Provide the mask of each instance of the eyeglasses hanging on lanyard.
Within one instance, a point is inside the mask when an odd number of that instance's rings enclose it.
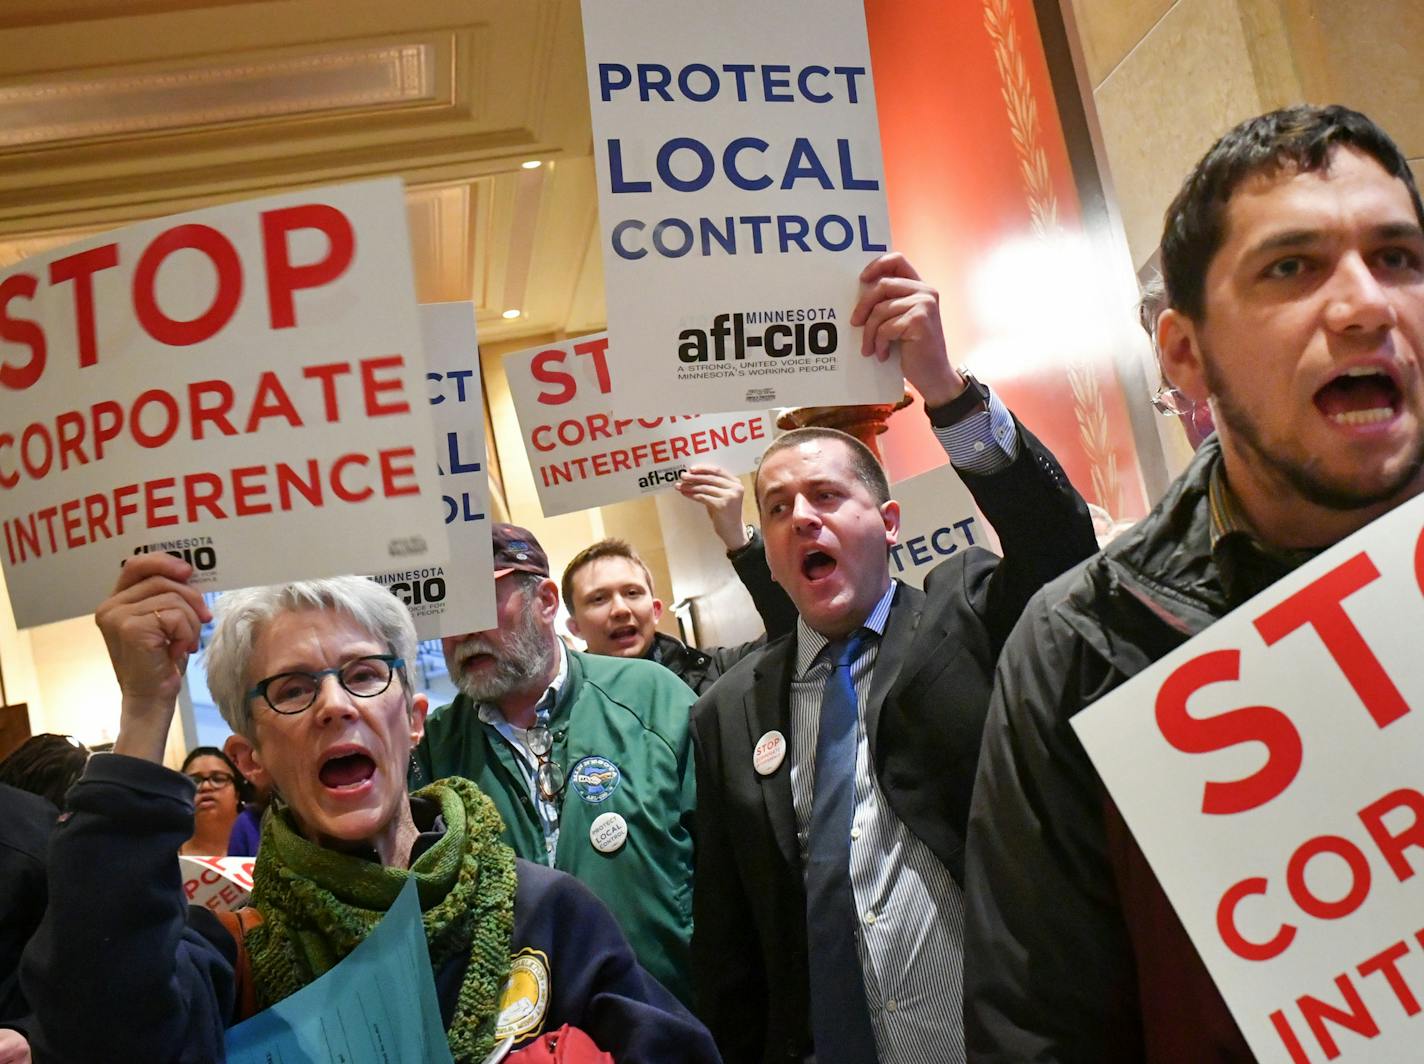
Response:
[[[527,749],[536,757],[538,763],[535,776],[536,789],[543,800],[552,803],[560,797],[566,785],[566,779],[560,764],[550,757],[553,746],[553,736],[550,730],[545,724],[537,723],[526,732]]]

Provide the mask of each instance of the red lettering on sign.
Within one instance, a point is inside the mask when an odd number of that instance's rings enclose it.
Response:
[[[1287,865],[1287,884],[1290,895],[1300,909],[1307,914],[1322,920],[1340,919],[1355,912],[1368,896],[1372,878],[1368,862],[1363,852],[1351,840],[1339,836],[1323,835],[1309,839],[1294,852]],[[1333,854],[1344,861],[1350,871],[1350,886],[1342,897],[1336,900],[1323,899],[1317,896],[1306,879],[1306,871],[1311,861],[1320,854]]]
[[[302,427],[304,423],[277,374],[272,371],[264,371],[261,376],[244,431],[249,434],[257,431],[263,420],[274,417],[282,419],[291,427]]]
[[[0,281],[0,339],[27,346],[30,350],[29,361],[17,366],[0,361],[0,386],[13,390],[25,390],[38,381],[46,365],[47,351],[45,336],[41,327],[32,320],[11,317],[8,312],[9,303],[17,297],[32,300],[37,290],[37,280],[32,274],[16,273]]]
[[[360,365],[360,374],[365,402],[366,415],[373,417],[410,412],[410,404],[403,398],[393,401],[383,401],[381,397],[383,393],[394,391],[399,395],[403,393],[403,383],[398,374],[394,377],[378,378],[377,371],[388,369],[398,370],[405,364],[402,355],[391,355],[382,357],[363,360]]]
[[[573,350],[578,355],[591,357],[594,365],[599,390],[601,394],[608,394],[611,390],[611,381],[606,359],[606,353],[608,346],[608,337],[603,337],[575,343]]]
[[[1324,1024],[1328,1021],[1356,1034],[1371,1038],[1379,1036],[1379,1028],[1349,976],[1341,973],[1334,981],[1346,1004],[1344,1009],[1310,995],[1303,995],[1297,999],[1297,1004],[1311,1031],[1328,1058],[1333,1059],[1339,1055],[1340,1051],[1334,1037]]]
[[[1424,795],[1412,789],[1401,788],[1382,797],[1359,812],[1359,817],[1396,877],[1402,882],[1412,877],[1415,870],[1403,853],[1410,847],[1424,848]],[[1384,817],[1393,811],[1406,808],[1413,814],[1411,823],[1398,832],[1391,833],[1384,825]]]
[[[387,497],[397,497],[407,495],[419,495],[419,490],[414,463],[415,448],[407,446],[383,451],[378,454],[383,494]]]
[[[1420,535],[1416,543],[1414,563],[1415,563],[1415,569],[1416,581],[1422,593],[1424,593],[1424,529],[1421,529]]]
[[[235,399],[232,386],[225,380],[214,379],[205,381],[192,382],[188,385],[193,438],[201,441],[204,437],[204,426],[211,422],[223,436],[237,435],[237,430],[227,418]],[[217,399],[213,406],[205,405],[204,398],[210,395]]]
[[[273,329],[288,328],[297,325],[293,295],[298,290],[322,286],[337,280],[351,264],[355,248],[354,232],[349,221],[341,211],[327,204],[308,204],[261,213],[261,223],[267,280],[270,324]],[[291,263],[288,234],[299,229],[316,229],[325,235],[329,244],[327,256],[312,263],[298,266]]]
[[[1276,933],[1268,941],[1259,943],[1248,940],[1238,930],[1235,919],[1236,908],[1243,898],[1252,895],[1265,895],[1268,889],[1268,880],[1264,877],[1251,877],[1234,885],[1225,892],[1218,905],[1216,914],[1218,934],[1231,951],[1247,960],[1262,961],[1272,959],[1285,951],[1294,939],[1297,929],[1292,925],[1283,923]]]
[[[302,375],[309,379],[320,379],[326,419],[330,424],[339,420],[339,409],[336,391],[335,377],[352,372],[350,363],[330,363],[305,367]]]
[[[1211,684],[1239,680],[1240,651],[1225,649],[1199,655],[1177,668],[1163,683],[1156,700],[1156,720],[1163,737],[1175,748],[1186,753],[1206,753],[1253,741],[1266,745],[1268,758],[1260,770],[1244,779],[1224,782],[1209,781],[1204,784],[1202,812],[1212,815],[1229,815],[1257,808],[1282,793],[1296,777],[1302,762],[1301,738],[1288,717],[1277,709],[1261,705],[1240,708],[1206,718],[1194,718],[1187,713],[1187,700],[1199,690]]]
[[[541,391],[536,398],[538,402],[545,405],[558,405],[568,401],[575,396],[577,388],[576,380],[570,373],[553,367],[562,365],[566,356],[561,349],[549,349],[536,354],[531,362],[531,375],[542,383],[558,386],[558,391]]]
[[[136,267],[132,284],[135,315],[146,332],[154,339],[170,346],[188,346],[208,340],[226,325],[237,309],[243,289],[242,267],[236,249],[224,235],[210,226],[190,223],[172,228],[159,235],[144,251]],[[191,322],[171,319],[157,304],[155,286],[158,270],[170,254],[181,249],[194,249],[206,255],[217,270],[217,286],[210,307]]]
[[[344,502],[360,502],[370,497],[375,491],[368,486],[353,490],[346,485],[342,475],[348,465],[369,466],[369,457],[363,454],[349,453],[337,458],[333,463],[331,473],[331,484],[333,493]]]
[[[1311,625],[1379,727],[1384,727],[1408,713],[1410,708],[1344,609],[1342,601],[1380,577],[1379,570],[1363,551],[1273,607],[1254,622],[1266,644],[1270,645],[1304,625]]]
[[[94,365],[98,358],[94,308],[93,275],[98,271],[115,267],[119,263],[118,246],[112,243],[52,261],[49,270],[49,279],[52,286],[72,279],[75,283],[74,292],[75,318],[79,367]]]

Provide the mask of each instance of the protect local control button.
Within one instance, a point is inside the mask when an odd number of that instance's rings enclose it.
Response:
[[[597,817],[591,825],[589,835],[592,844],[599,853],[611,854],[622,848],[626,841],[628,833],[626,821],[620,814],[613,812],[606,812]]]

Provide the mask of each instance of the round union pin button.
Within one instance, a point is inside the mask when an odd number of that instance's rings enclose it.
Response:
[[[753,761],[756,772],[763,776],[769,776],[779,768],[785,757],[787,745],[783,734],[778,730],[771,730],[764,734],[758,741],[754,749]]]
[[[617,812],[606,812],[595,818],[591,826],[589,835],[592,845],[598,852],[607,854],[615,852],[625,844],[628,834],[627,821]]]

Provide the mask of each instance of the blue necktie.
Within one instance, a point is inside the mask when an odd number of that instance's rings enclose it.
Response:
[[[874,1064],[877,1057],[856,943],[859,923],[849,874],[850,834],[854,814],[858,703],[850,669],[870,632],[862,628],[845,640],[830,644],[825,651],[834,663],[824,689],[816,748],[813,805],[806,874],[811,1024],[817,1064]]]

